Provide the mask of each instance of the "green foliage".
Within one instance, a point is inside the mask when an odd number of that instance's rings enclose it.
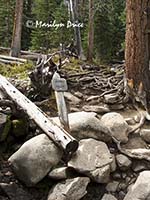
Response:
[[[31,61],[30,63],[26,63],[21,65],[0,65],[0,74],[1,74],[7,77],[16,77],[16,76],[21,79],[24,79],[28,77],[28,73],[32,68],[33,70],[33,64]]]
[[[58,29],[52,28],[38,28],[30,28],[25,25],[28,20],[36,21],[36,20],[44,22],[49,23],[56,21],[56,23],[61,23],[66,24],[69,19],[68,10],[67,6],[64,4],[64,0],[24,0],[23,22],[22,37],[22,49],[29,49],[41,51],[46,53],[54,49],[58,48],[59,44],[62,43],[68,45],[74,37],[74,33],[73,28],[66,29],[66,26]],[[107,60],[108,61],[115,57],[117,52],[122,48],[124,48],[125,24],[125,0],[94,0],[94,10],[95,14],[94,19],[94,53],[95,60],[103,61]],[[14,14],[15,0],[0,0],[0,46],[6,46],[10,47],[11,43],[12,34],[13,28],[13,18]],[[87,50],[88,28],[88,13],[89,1],[79,1],[79,21],[84,22],[84,28],[81,29],[81,36],[84,50],[85,54]]]
[[[125,7],[125,1],[123,0],[108,0],[106,5],[103,4],[103,7],[99,7],[102,9],[97,10],[96,14],[95,15],[95,53],[96,57],[100,60],[106,60],[108,61],[115,57],[117,52],[122,48],[122,43],[124,42],[125,30],[125,11],[124,13]]]
[[[11,43],[13,28],[13,20],[15,5],[15,0],[0,0],[0,46],[9,47],[10,47]]]
[[[31,35],[31,39],[32,49],[46,49],[46,50],[58,47],[59,45],[59,43],[64,43],[64,41],[71,41],[72,36],[72,32],[70,29],[66,29],[66,26],[57,29],[53,27],[47,27],[39,28],[41,27],[34,28]],[[36,20],[44,22],[51,24],[54,20],[55,22],[55,23],[59,24],[61,23],[66,24],[66,23],[68,19],[68,13],[67,9],[63,3],[61,2],[63,1],[47,0],[35,0],[32,12],[34,17],[33,19]]]

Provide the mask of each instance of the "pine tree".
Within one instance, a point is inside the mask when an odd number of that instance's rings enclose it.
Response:
[[[0,46],[9,47],[11,46],[12,33],[13,29],[13,20],[12,16],[14,16],[15,2],[15,0],[0,0]]]

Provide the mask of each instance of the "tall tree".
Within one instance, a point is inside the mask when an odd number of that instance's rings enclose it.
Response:
[[[79,58],[84,60],[85,59],[82,46],[81,36],[80,27],[76,26],[74,26],[75,43],[77,50],[77,51]],[[77,23],[78,25],[79,21],[79,17],[78,8],[79,4],[78,0],[69,0],[70,11],[71,13],[72,22],[75,24]]]
[[[138,0],[130,1],[132,0],[127,0],[126,3],[126,12],[127,10],[126,17],[127,17],[126,22],[126,48],[125,53],[126,67],[126,71],[127,85],[129,93],[141,102],[146,109],[149,107],[150,93],[150,78],[149,61],[150,53],[149,49],[150,49],[148,40],[149,36],[149,31],[150,31],[149,27],[150,19],[149,21],[150,9],[150,0],[144,0],[142,1]]]
[[[93,58],[93,54],[94,42],[94,0],[89,0],[89,24],[88,39],[88,45],[87,56],[87,60],[91,62],[92,62]]]
[[[15,57],[19,57],[21,46],[21,38],[22,26],[23,10],[23,6],[24,0],[16,0],[15,12],[14,23],[13,31],[12,42],[11,48],[10,55]]]

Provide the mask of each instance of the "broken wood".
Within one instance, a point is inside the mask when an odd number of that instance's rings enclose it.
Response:
[[[76,151],[78,147],[78,143],[76,139],[74,138],[66,131],[55,123],[39,108],[25,96],[8,81],[4,76],[0,75],[0,90],[10,98],[19,106],[23,109],[25,113],[27,113],[30,118],[34,120],[37,125],[43,130],[45,134],[51,138],[54,142],[63,148],[66,152],[71,153],[72,153]]]

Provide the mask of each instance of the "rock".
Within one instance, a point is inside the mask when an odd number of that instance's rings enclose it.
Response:
[[[101,183],[108,183],[110,178],[110,171],[111,173],[110,169],[110,165],[106,165],[106,166],[99,168],[89,172],[88,174],[87,172],[87,176],[89,176],[94,182]]]
[[[126,156],[122,154],[118,154],[117,156],[116,154],[116,161],[118,165],[121,170],[125,170],[129,169],[132,163],[130,159]]]
[[[116,171],[116,167],[117,168],[115,156],[112,154],[111,153],[113,160],[111,164],[110,163],[110,168],[111,172],[112,172]]]
[[[113,195],[109,194],[105,194],[102,198],[101,200],[117,200]]]
[[[23,136],[27,135],[28,131],[28,124],[26,119],[14,119],[16,120],[12,120],[12,134],[16,137],[18,138]]]
[[[124,199],[124,198],[126,194],[124,191],[120,191],[118,195],[119,199]]]
[[[132,165],[132,168],[134,172],[139,172],[150,169],[149,162],[147,163],[146,161],[142,161],[142,162],[139,160],[135,160]]]
[[[14,171],[20,180],[24,182],[27,186],[31,186],[37,183],[44,178],[47,174],[60,160],[62,156],[62,154],[60,150],[55,145],[45,134],[41,134],[29,140],[22,145],[21,148],[10,157],[9,160],[12,165]]]
[[[57,167],[53,169],[52,170],[48,175],[48,177],[54,179],[58,180],[65,179],[69,178],[72,174],[73,176],[73,170],[71,168],[65,167]]]
[[[106,94],[108,95],[104,95],[104,99],[106,103],[108,103],[112,104],[116,103],[119,98],[119,96],[115,94]]]
[[[93,179],[94,181],[100,183],[104,183],[108,182],[110,173],[110,165],[113,160],[108,148],[106,144],[103,142],[92,139],[84,139],[79,142],[79,147],[76,153],[69,162],[67,166],[72,167],[77,170],[77,171],[86,175]]]
[[[67,179],[66,181],[59,183],[52,188],[49,193],[47,200],[79,200],[87,193],[86,188],[90,180],[88,177],[76,177],[78,178],[71,179]]]
[[[80,103],[81,101],[81,99],[80,99],[69,92],[64,92],[64,96],[68,101],[72,101],[70,102],[75,105]]]
[[[114,192],[114,194],[117,190],[119,185],[119,182],[117,181],[111,181],[113,182],[109,182],[106,187],[106,190],[109,192]]]
[[[111,136],[112,136],[119,141],[123,143],[126,143],[128,140],[128,133],[129,127],[124,118],[120,114],[115,112],[110,112],[112,113],[108,113],[102,116],[101,121],[102,124],[105,132],[106,132]]]
[[[140,131],[140,135],[145,142],[150,143],[150,129],[143,129]]]
[[[101,114],[105,113],[110,112],[110,110],[107,105],[102,106],[94,105],[89,106],[91,105],[85,105],[84,107],[83,105],[83,110],[87,112],[95,112]]]
[[[69,122],[72,136],[73,136],[78,139],[81,139],[92,138],[104,141],[106,141],[106,142],[111,140],[111,138],[108,134],[103,132],[103,127],[100,120],[96,117],[97,114],[93,112],[86,112],[82,111],[84,112],[77,112],[69,114]],[[60,125],[60,121],[58,117],[54,117],[56,118],[51,118],[59,125]]]
[[[14,183],[6,184],[8,183],[0,183],[0,187],[9,198],[11,200],[34,200],[34,198],[30,195],[32,194],[28,193],[23,189],[16,184]]]
[[[150,171],[144,171],[142,172],[141,172],[137,179],[135,183],[129,190],[127,194],[124,199],[125,200],[146,200],[150,199]]]
[[[147,148],[147,144],[146,143],[139,135],[137,136],[132,135],[132,137],[130,137],[130,138],[126,144],[121,144],[121,147],[124,149],[136,149],[143,148]]]
[[[124,109],[124,105],[122,104],[111,104],[113,105],[109,104],[109,109],[112,110],[116,110],[114,111],[119,110],[120,110]]]
[[[11,122],[10,117],[5,114],[1,113],[0,114],[0,142],[1,142],[5,141],[7,137],[11,127]]]

